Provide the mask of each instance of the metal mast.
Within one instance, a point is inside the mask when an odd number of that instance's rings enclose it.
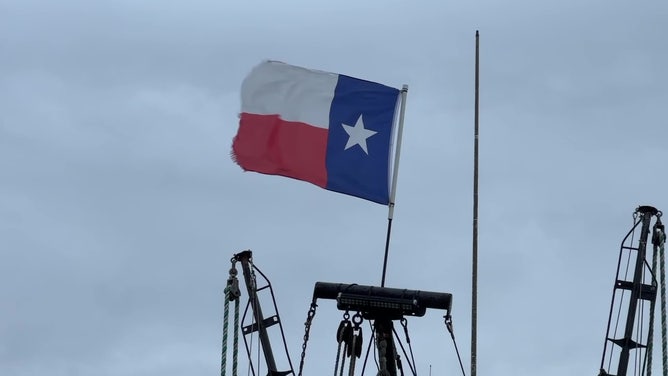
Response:
[[[661,213],[656,208],[649,206],[639,206],[634,213],[634,225],[622,242],[615,280],[607,330],[599,376],[611,375],[612,363],[615,358],[618,362],[616,376],[626,376],[628,371],[632,352],[638,369],[643,368],[647,357],[647,334],[648,328],[643,328],[645,310],[644,301],[655,302],[657,290],[657,281],[647,261],[647,241],[649,236],[652,217],[660,217]],[[641,229],[637,247],[633,243],[633,234],[639,225]],[[624,322],[624,331],[621,339],[617,335],[617,323]],[[626,316],[623,320],[621,314],[623,305],[627,305]],[[619,355],[614,354],[617,348],[621,349]],[[613,314],[616,310],[617,316],[613,321]],[[628,270],[632,270],[632,276],[628,276]],[[608,343],[615,345],[608,348]]]
[[[477,289],[478,249],[478,165],[479,143],[479,33],[476,29],[475,66],[475,98],[474,121],[474,182],[473,205],[473,233],[472,256],[472,308],[471,312],[472,316],[471,341],[471,376],[476,376],[477,366]]]

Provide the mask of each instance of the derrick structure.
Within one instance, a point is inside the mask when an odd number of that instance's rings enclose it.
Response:
[[[306,350],[319,300],[334,300],[338,309],[344,312],[335,336],[338,347],[334,367],[334,376],[364,375],[370,352],[374,353],[376,369],[368,371],[377,376],[417,375],[417,367],[411,346],[407,317],[423,317],[428,309],[445,310],[444,325],[452,339],[463,375],[464,369],[454,336],[451,313],[452,307],[452,294],[447,293],[342,283],[316,282],[307,316],[298,371],[294,369],[288,351],[272,287],[265,275],[253,264],[251,251],[247,250],[234,255],[225,292],[221,376],[227,375],[227,334],[229,327],[229,304],[234,302],[234,338],[232,368],[232,376],[237,376],[237,365],[238,329],[242,332],[249,363],[248,374],[274,376],[302,376],[306,355]],[[240,282],[237,278],[236,264],[241,265],[248,300],[242,317],[239,321]],[[277,347],[269,334],[275,327],[279,329],[286,361],[281,365],[277,358]],[[261,305],[259,292],[269,290],[273,306]],[[371,328],[370,339],[364,342],[362,325],[365,320]],[[398,333],[397,329],[403,331],[408,353]],[[257,354],[250,351],[253,345],[257,346]],[[264,281],[258,284],[259,276]],[[257,341],[252,340],[257,335]],[[274,335],[273,340],[279,339]]]
[[[664,227],[661,221],[661,212],[652,206],[639,206],[634,213],[634,224],[622,241],[620,249],[602,357],[600,367],[599,376],[651,375],[651,360],[653,339],[654,311],[658,287],[658,280],[655,272],[659,252],[663,253],[663,245],[665,240]],[[648,252],[648,243],[652,232],[653,252]],[[661,324],[664,328],[664,350],[665,348],[665,313]],[[666,361],[664,353],[664,371]]]

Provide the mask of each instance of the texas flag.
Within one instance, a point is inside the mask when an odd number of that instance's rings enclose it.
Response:
[[[380,84],[339,74],[313,70],[274,61],[265,61],[255,67],[243,81],[241,91],[241,113],[238,131],[233,141],[232,154],[234,160],[243,170],[273,175],[279,175],[309,182],[325,189],[361,198],[382,204],[389,204],[390,164],[395,114],[399,103],[400,90]]]

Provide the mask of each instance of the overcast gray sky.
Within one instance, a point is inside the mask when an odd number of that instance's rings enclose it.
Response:
[[[261,60],[268,59],[360,77],[393,86],[410,85],[387,281],[387,286],[454,293],[454,328],[468,374],[470,342],[474,33],[481,31],[480,247],[478,375],[595,375],[598,371],[620,240],[631,226],[633,209],[644,203],[668,210],[665,185],[668,134],[665,110],[668,99],[668,3],[664,1],[328,1],[64,1],[0,0],[0,375],[214,375],[219,373],[222,323],[222,295],[232,254],[252,248],[256,263],[273,282],[293,362],[297,366],[309,300],[316,280],[379,285],[386,226],[387,207],[286,178],[243,172],[230,158],[231,141],[237,129],[241,79]],[[408,321],[418,369],[422,374],[453,375],[460,371],[439,311]],[[315,319],[304,374],[319,375],[332,372],[336,348],[334,336],[340,315],[333,302],[322,302]]]

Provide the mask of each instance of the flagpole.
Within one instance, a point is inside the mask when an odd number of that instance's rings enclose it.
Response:
[[[473,199],[473,233],[472,256],[472,320],[471,343],[471,369],[470,376],[476,376],[477,358],[477,291],[478,235],[478,174],[479,132],[479,33],[476,29],[475,39],[476,37],[475,54],[475,97],[474,120],[474,176]]]
[[[391,231],[395,202],[396,188],[398,175],[399,163],[401,148],[404,119],[406,100],[408,89],[408,85],[404,84],[401,91],[401,103],[397,135],[397,145],[396,149],[392,181],[388,209],[389,207],[388,216],[388,223],[384,257],[381,283],[381,287],[385,287],[385,281]]]

